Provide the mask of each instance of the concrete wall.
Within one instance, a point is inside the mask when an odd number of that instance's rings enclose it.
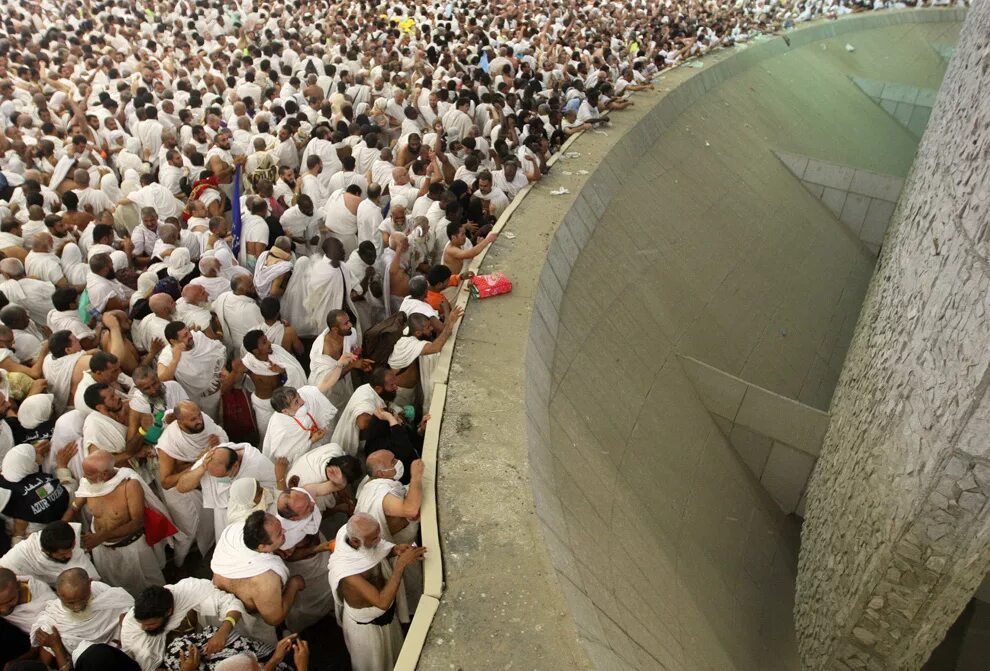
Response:
[[[971,9],[893,222],[833,402],[831,423],[809,495],[803,535],[796,615],[802,655],[807,670],[916,669],[921,665],[972,595],[990,567],[990,440],[990,316],[990,257],[987,250],[990,193],[990,2],[977,2]]]
[[[778,39],[705,58],[705,68],[674,70],[603,134],[586,133],[570,148],[580,155],[555,164],[553,173],[522,203],[481,269],[506,271],[515,284],[511,295],[473,303],[458,333],[441,436],[438,497],[446,586],[419,668],[648,669],[796,669],[798,659],[791,617],[797,531],[751,475],[701,401],[676,356],[679,352],[748,382],[819,409],[826,408],[873,264],[868,252],[771,154],[775,148],[887,174],[906,175],[917,140],[851,83],[850,75],[884,79],[909,69],[919,86],[936,87],[945,66],[925,41],[952,42],[961,13],[951,10],[862,15],[793,32],[790,48]],[[826,130],[810,132],[809,118],[822,119]],[[842,48],[854,36],[855,54]],[[562,185],[570,194],[548,195]]]

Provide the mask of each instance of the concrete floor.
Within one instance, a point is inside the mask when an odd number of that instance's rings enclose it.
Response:
[[[798,526],[770,500],[705,409],[677,361],[680,353],[813,407],[827,408],[874,264],[872,256],[770,153],[775,149],[903,177],[911,165],[918,140],[850,82],[851,75],[936,88],[946,67],[930,43],[954,42],[959,23],[903,23],[893,12],[837,36],[761,45],[704,59],[710,68],[744,53],[749,61],[686,103],[677,89],[702,86],[690,68],[668,74],[605,134],[585,134],[572,148],[582,156],[560,163],[520,207],[482,270],[505,270],[516,285],[512,294],[472,305],[458,334],[443,424],[438,494],[447,588],[421,659],[422,669],[652,669],[788,671],[798,668],[792,621]],[[561,185],[573,193],[558,198],[547,193]],[[671,107],[643,124],[648,110]]]

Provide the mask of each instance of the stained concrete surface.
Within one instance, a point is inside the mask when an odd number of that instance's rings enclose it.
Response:
[[[703,70],[685,68],[667,74],[604,134],[586,133],[571,148],[582,156],[559,162],[516,213],[482,269],[505,271],[514,282],[513,294],[472,304],[458,335],[441,435],[438,495],[447,587],[420,661],[422,669],[797,669],[792,614],[798,528],[770,500],[699,400],[674,355],[685,354],[759,386],[826,410],[873,266],[871,255],[771,153],[776,149],[902,177],[911,165],[917,140],[852,84],[850,76],[907,81],[919,87],[937,87],[946,66],[927,42],[954,42],[961,13],[952,11],[870,14],[792,33],[790,50],[778,39],[709,57]],[[555,198],[548,193],[561,185],[572,193]]]

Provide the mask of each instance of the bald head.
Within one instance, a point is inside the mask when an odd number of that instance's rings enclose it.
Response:
[[[50,233],[43,231],[38,233],[34,236],[31,248],[33,252],[46,253],[51,252],[53,245],[53,239]]]
[[[76,613],[85,612],[90,603],[91,597],[91,579],[85,569],[76,567],[63,571],[56,580],[56,591],[60,601],[66,609]]]
[[[199,264],[199,270],[204,277],[214,277],[218,276],[220,269],[220,262],[214,256],[207,256],[200,259]]]
[[[254,285],[252,276],[244,274],[238,274],[231,282],[231,286],[234,293],[240,295],[250,295],[254,293]]]
[[[102,482],[111,478],[114,470],[114,458],[111,453],[100,449],[96,449],[83,459],[82,468],[84,477],[92,482]]]
[[[12,279],[21,279],[24,275],[24,267],[22,262],[15,258],[5,258],[0,263],[0,273]]]
[[[356,549],[363,547],[366,548],[374,548],[380,540],[380,527],[377,521],[372,517],[366,513],[359,512],[351,516],[347,523],[347,535],[349,544]]]
[[[181,298],[190,304],[199,306],[205,303],[209,300],[209,295],[207,291],[203,286],[196,284],[187,284],[182,290]]]
[[[170,319],[175,310],[175,301],[171,296],[165,293],[159,293],[151,296],[148,302],[148,306],[154,314],[160,318],[166,319]]]
[[[183,401],[178,404],[175,409],[175,417],[180,429],[185,433],[190,434],[198,434],[202,433],[205,427],[205,421],[201,410],[193,401]]]
[[[74,567],[66,570],[59,574],[56,581],[56,589],[60,592],[64,589],[78,589],[82,587],[87,586],[92,582],[86,570],[79,567]]]

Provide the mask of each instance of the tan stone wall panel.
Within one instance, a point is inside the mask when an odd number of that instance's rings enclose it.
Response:
[[[808,670],[917,669],[924,663],[990,568],[990,399],[986,393],[990,384],[990,269],[987,234],[990,223],[990,2],[975,2],[969,14],[891,228],[832,403],[832,420],[809,492],[799,568],[796,619],[803,664]]]

